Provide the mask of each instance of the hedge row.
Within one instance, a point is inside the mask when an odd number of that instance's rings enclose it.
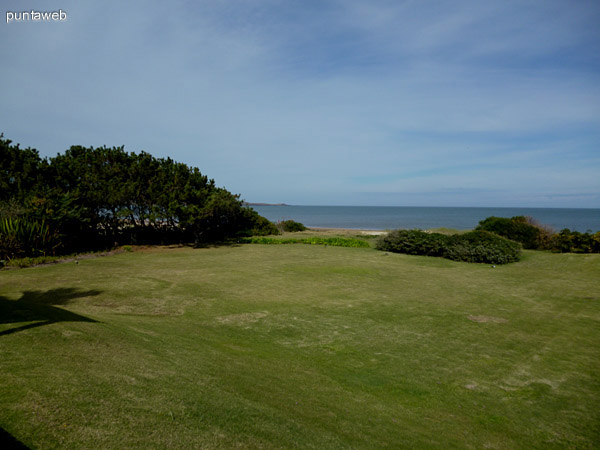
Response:
[[[555,233],[548,227],[538,224],[532,217],[518,216],[510,218],[496,217],[492,216],[480,221],[476,229],[488,231],[504,237],[511,240],[519,242],[527,249],[550,250],[554,252],[595,253],[600,253],[600,232],[593,233],[589,232],[585,233],[563,229],[559,233]]]
[[[296,244],[325,245],[345,247],[353,247],[366,248],[370,247],[368,242],[359,239],[349,238],[322,238],[318,237],[304,238],[285,238],[281,239],[264,237],[247,237],[238,239],[238,243],[265,244],[279,245],[284,244]]]
[[[559,233],[552,235],[550,250],[557,252],[565,253],[569,252],[576,253],[600,253],[600,231],[593,234],[589,233],[583,233],[567,229],[563,229]]]
[[[473,231],[465,234],[447,235],[436,233],[431,233],[419,230],[395,230],[377,240],[376,246],[378,250],[415,255],[421,255],[441,257],[453,260],[477,263],[503,264],[518,261],[521,255],[521,244],[485,231]]]

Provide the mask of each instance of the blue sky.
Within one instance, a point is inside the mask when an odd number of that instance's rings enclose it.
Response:
[[[462,206],[600,207],[600,3],[594,0],[501,1],[253,0],[173,1],[4,0],[0,30],[1,90],[0,129],[10,140],[38,149],[43,156],[52,156],[72,146],[123,146],[129,151],[144,151],[196,166],[222,186],[250,201],[332,205]],[[61,22],[5,22],[6,11],[48,10],[64,10],[68,20]]]

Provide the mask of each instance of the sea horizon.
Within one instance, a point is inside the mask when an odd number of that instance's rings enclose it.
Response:
[[[459,208],[502,209],[591,209],[600,211],[600,207],[551,207],[529,206],[467,206],[463,205],[439,206],[411,205],[343,205],[325,204],[321,205],[299,204],[280,202],[276,203],[264,202],[255,202],[243,201],[244,204],[248,206],[291,206],[314,207],[367,207],[388,208],[386,207],[395,208]]]
[[[267,219],[275,222],[291,219],[302,223],[308,227],[362,229],[381,230],[401,228],[410,229],[450,228],[460,230],[474,229],[482,219],[492,216],[502,217],[529,216],[539,223],[558,231],[567,228],[572,231],[587,232],[600,231],[600,208],[554,208],[532,207],[418,206],[355,206],[333,205],[304,205],[251,203],[246,203]]]

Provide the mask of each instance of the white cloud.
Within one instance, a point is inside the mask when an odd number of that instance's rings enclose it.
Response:
[[[3,88],[3,130],[7,137],[51,155],[72,145],[125,145],[129,151],[144,149],[158,156],[169,156],[193,165],[249,200],[309,203],[324,199],[348,202],[348,193],[364,188],[352,182],[360,175],[383,180],[370,190],[420,193],[432,199],[501,199],[533,198],[552,188],[575,195],[578,187],[584,196],[600,186],[589,174],[600,167],[597,157],[600,132],[600,62],[592,44],[598,44],[600,34],[593,25],[599,9],[579,3],[546,2],[542,8],[537,2],[370,2],[359,0],[293,3],[275,0],[256,4],[240,1],[221,2],[129,3],[106,2],[93,4],[64,1],[70,18],[67,24],[15,24],[0,28],[0,52],[7,66],[0,75]],[[393,183],[388,180],[407,171],[424,175]],[[468,188],[469,194],[446,190],[447,195],[435,197],[434,190]],[[484,197],[485,183],[493,183],[497,197]],[[569,170],[562,172],[566,158],[560,154],[571,154]],[[511,164],[524,166],[513,172]],[[22,3],[11,1],[9,9]]]

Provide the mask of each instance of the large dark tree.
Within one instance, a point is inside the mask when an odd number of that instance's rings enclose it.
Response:
[[[5,202],[11,200],[15,200],[21,202],[33,191],[43,182],[42,169],[42,161],[37,151],[29,148],[25,149],[21,149],[18,145],[11,145],[12,141],[5,139],[3,134],[0,134],[0,201]]]
[[[238,195],[234,195],[223,188],[216,187],[215,183],[196,168],[171,160],[156,158],[147,153],[128,153],[121,147],[90,148],[74,146],[53,158],[41,159],[36,150],[22,149],[0,136],[0,217],[18,216],[20,221],[48,226],[54,236],[60,236],[60,247],[53,244],[52,251],[59,249],[65,252],[81,251],[127,244],[213,241],[247,233],[252,229],[266,229],[264,219],[244,206]],[[9,234],[5,226],[4,238]]]

